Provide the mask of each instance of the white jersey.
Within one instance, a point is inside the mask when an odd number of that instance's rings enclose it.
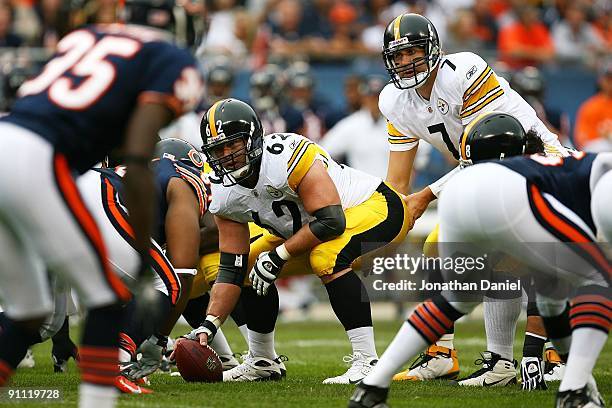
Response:
[[[426,141],[442,152],[449,152],[458,160],[460,140],[464,127],[481,114],[492,111],[499,111],[513,115],[519,120],[526,131],[534,129],[544,141],[547,153],[562,155],[567,155],[557,136],[548,130],[531,106],[516,92],[511,88],[506,80],[497,76],[481,57],[471,52],[462,52],[443,56],[439,64],[430,99],[425,101],[414,89],[400,90],[390,83],[385,87],[379,96],[379,108],[388,121],[388,139],[391,151],[407,151],[415,147],[420,139]]]
[[[343,209],[354,207],[369,199],[383,180],[347,166],[337,164],[324,149],[303,136],[290,133],[276,133],[264,137],[260,171],[257,185],[252,189],[237,185],[227,187],[220,184],[212,184],[212,200],[209,210],[213,214],[242,223],[254,222],[278,236],[286,239],[292,236],[305,224],[315,219],[305,211],[302,201],[296,191],[301,181],[316,159],[320,160],[327,168],[328,172],[338,191]]]

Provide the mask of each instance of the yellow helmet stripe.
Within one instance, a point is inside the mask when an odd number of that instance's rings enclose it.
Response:
[[[394,40],[398,40],[400,37],[400,25],[403,14],[396,17],[393,24],[394,28]]]
[[[212,105],[208,112],[208,121],[211,133],[212,138],[216,138],[217,136],[217,131],[215,121],[215,112],[217,108],[217,106],[223,101],[217,101],[216,103]]]

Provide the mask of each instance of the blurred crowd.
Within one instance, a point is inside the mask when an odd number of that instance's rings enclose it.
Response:
[[[355,74],[348,67],[363,59],[382,66],[380,55],[383,32],[388,22],[403,12],[417,12],[430,18],[438,30],[445,52],[473,51],[490,61],[499,75],[507,78],[565,143],[581,148],[607,149],[612,141],[612,83],[609,58],[612,47],[612,2],[607,0],[221,0],[159,0],[173,8],[173,25],[177,41],[191,48],[202,64],[207,80],[207,93],[197,112],[182,118],[167,133],[189,139],[189,135],[198,135],[199,116],[216,100],[234,95],[236,76],[240,71],[249,70],[248,99],[260,114],[268,132],[298,132],[324,145],[341,161],[384,177],[387,159],[385,122],[378,111],[376,98],[387,78]],[[0,111],[8,109],[17,88],[25,79],[38,71],[42,63],[65,33],[84,24],[113,22],[120,18],[120,0],[0,0],[0,96]],[[562,112],[547,109],[544,102],[545,84],[539,68],[551,63],[580,65],[596,73],[600,91],[581,108],[574,123]],[[327,100],[316,92],[319,70],[312,70],[312,63],[347,67],[342,102]],[[425,185],[447,170],[452,163],[422,143],[417,161],[417,184]],[[369,135],[370,140],[355,141],[356,133]],[[32,56],[36,49],[43,55]]]

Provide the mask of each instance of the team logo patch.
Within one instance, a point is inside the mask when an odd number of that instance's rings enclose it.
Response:
[[[200,168],[204,166],[204,163],[202,158],[199,152],[198,153],[195,149],[191,149],[188,153],[188,156],[195,165]]]
[[[217,366],[217,362],[214,360],[213,356],[209,356],[207,359],[206,363],[206,367],[211,371],[212,371],[216,370]]]
[[[271,186],[266,186],[266,190],[271,197],[276,199],[277,198],[281,198],[283,195],[284,194],[280,191]]]
[[[295,150],[296,146],[297,147],[298,142],[299,141],[295,140],[290,143],[289,147],[291,150]]]
[[[437,107],[440,112],[444,115],[448,113],[449,109],[449,105],[446,101],[441,98],[440,97],[437,101]]]
[[[477,68],[474,64],[466,74],[466,79],[468,79],[468,80],[476,73],[477,69]]]

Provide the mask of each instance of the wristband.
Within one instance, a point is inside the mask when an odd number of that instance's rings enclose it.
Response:
[[[286,248],[285,244],[283,243],[275,249],[275,251],[280,258],[284,261],[286,261],[290,259],[291,257],[291,255]]]

